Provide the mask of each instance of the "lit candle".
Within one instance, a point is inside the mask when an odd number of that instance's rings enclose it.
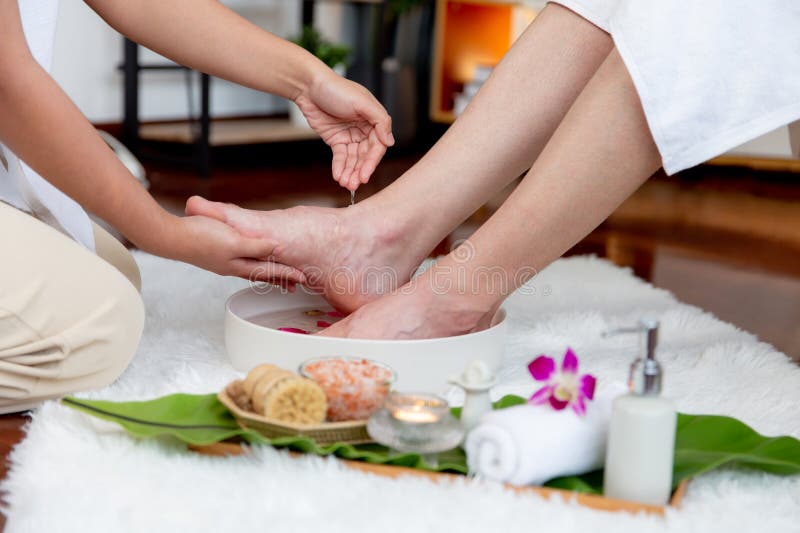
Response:
[[[415,406],[408,408],[399,408],[393,411],[393,417],[404,422],[421,424],[426,423],[432,423],[436,422],[441,418],[438,414],[425,410],[424,406]]]
[[[449,410],[447,402],[440,398],[432,395],[412,394],[392,393],[388,399],[386,406],[392,417],[398,422],[412,424],[432,424],[440,421]]]
[[[462,426],[450,413],[449,405],[443,398],[428,394],[391,392],[383,408],[377,412],[369,419],[367,427],[370,436],[377,442],[399,452],[412,452],[422,454],[429,465],[436,465],[436,453],[451,449],[458,445],[464,434]]]

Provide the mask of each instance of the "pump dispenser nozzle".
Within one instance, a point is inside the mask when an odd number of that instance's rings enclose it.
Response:
[[[602,337],[607,337],[621,334],[634,333],[642,333],[643,343],[643,354],[634,360],[630,368],[628,386],[633,393],[641,395],[659,395],[661,391],[663,373],[660,365],[656,359],[655,355],[658,339],[659,321],[651,319],[642,319],[636,327],[622,328],[604,332]],[[643,368],[640,376],[637,372],[640,366]]]

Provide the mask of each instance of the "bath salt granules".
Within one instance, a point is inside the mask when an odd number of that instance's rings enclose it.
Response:
[[[313,360],[303,365],[301,373],[317,382],[325,393],[328,401],[327,419],[330,421],[365,420],[374,412],[383,406],[394,377],[393,372],[388,368],[363,359],[330,358]]]

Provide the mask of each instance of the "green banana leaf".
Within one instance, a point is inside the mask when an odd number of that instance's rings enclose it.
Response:
[[[264,444],[322,456],[333,455],[346,459],[439,471],[467,474],[466,456],[460,448],[439,455],[437,466],[426,463],[421,455],[410,453],[392,453],[388,448],[375,444],[352,445],[341,443],[321,446],[308,437],[285,437],[269,439],[254,431],[240,427],[231,413],[212,395],[175,394],[148,401],[132,402],[117,402],[90,400],[67,397],[62,400],[64,404],[93,416],[118,423],[134,436],[144,438],[171,436],[187,444],[205,445],[238,437],[251,444]],[[722,416],[678,414],[673,479],[673,487],[683,480],[723,466],[746,467],[780,475],[800,474],[800,441],[792,437],[764,437],[737,419]],[[581,475],[557,478],[546,482],[546,486],[580,492],[600,494],[602,490],[602,469]],[[509,395],[494,403],[494,408],[501,409],[525,403],[525,398]],[[461,412],[454,408],[453,413],[458,416]]]
[[[166,435],[174,437],[188,444],[199,445],[206,445],[237,437],[252,443],[267,443],[268,439],[264,438],[257,432],[241,428],[234,417],[215,395],[174,394],[147,401],[119,402],[80,399],[72,397],[66,397],[61,400],[63,404],[96,417],[118,423],[131,434],[140,438],[151,438]]]
[[[602,469],[579,475],[559,477],[549,480],[544,485],[548,487],[566,490],[575,492],[591,494],[602,494],[603,484],[603,470]]]
[[[723,416],[679,414],[677,424],[673,479],[675,487],[682,479],[690,478],[723,466],[746,467],[780,475],[800,474],[800,441],[790,436],[764,437],[742,422],[733,418]]]
[[[152,400],[133,402],[112,402],[65,397],[61,403],[92,416],[117,423],[133,435],[140,438],[151,438],[165,436],[173,437],[184,443],[194,445],[206,445],[239,437],[250,444],[267,444],[277,448],[286,448],[296,451],[323,456],[332,455],[346,459],[438,471],[444,471],[467,474],[466,455],[460,448],[439,454],[437,465],[426,464],[421,455],[412,453],[393,453],[386,447],[376,444],[353,445],[344,443],[336,443],[321,447],[311,438],[299,436],[269,439],[254,431],[239,426],[233,416],[214,394],[204,395],[174,394]]]

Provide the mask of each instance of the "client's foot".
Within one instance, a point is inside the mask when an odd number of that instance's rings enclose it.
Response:
[[[419,250],[403,227],[386,216],[360,204],[342,209],[300,206],[284,210],[262,211],[243,209],[231,204],[212,202],[196,196],[187,200],[186,213],[190,215],[203,215],[224,221],[246,236],[267,238],[279,243],[273,253],[273,260],[297,268],[305,275],[308,287],[320,291],[327,301],[342,311],[351,312],[383,294],[387,294],[406,283],[430,250]]]
[[[456,294],[456,291],[439,291],[426,272],[405,285],[398,290],[363,306],[343,320],[322,331],[318,335],[366,339],[413,339],[436,338],[455,336],[489,328],[497,306],[487,304],[469,294]]]

